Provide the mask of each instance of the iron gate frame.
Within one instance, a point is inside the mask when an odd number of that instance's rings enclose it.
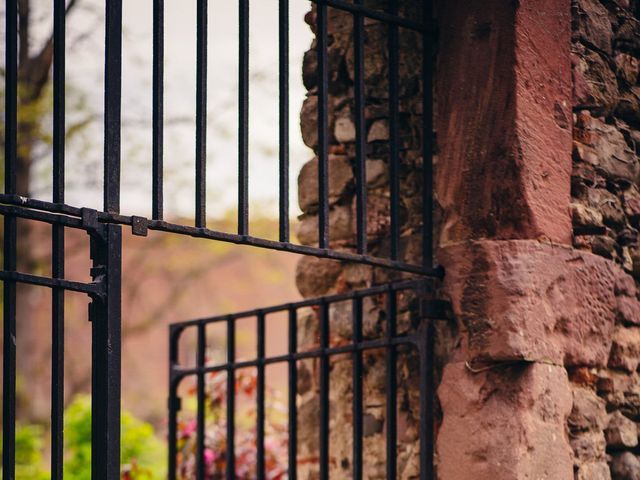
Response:
[[[278,0],[280,29],[279,38],[279,238],[275,241],[250,235],[248,204],[249,0],[238,0],[240,25],[239,54],[238,233],[221,232],[206,227],[206,192],[207,0],[197,0],[196,121],[196,193],[195,226],[164,221],[163,187],[164,0],[153,0],[152,217],[120,215],[122,27],[122,0],[105,0],[104,205],[102,211],[65,204],[65,0],[53,0],[53,193],[51,201],[29,198],[17,190],[18,106],[18,0],[6,0],[5,172],[4,193],[0,194],[0,213],[4,218],[4,258],[0,279],[3,283],[3,479],[15,479],[16,327],[17,284],[31,284],[52,289],[52,322],[51,475],[54,480],[62,479],[63,449],[64,365],[64,296],[66,291],[82,292],[91,298],[89,318],[92,322],[92,478],[100,480],[117,480],[120,474],[121,288],[122,226],[130,226],[134,235],[145,236],[152,230],[386,268],[433,278],[441,278],[445,272],[432,262],[433,199],[432,180],[433,125],[432,114],[433,65],[435,30],[431,0],[422,0],[423,18],[418,21],[399,15],[398,0],[390,0],[387,11],[366,7],[363,0],[309,0],[316,6],[318,71],[318,190],[319,206],[318,247],[291,244],[289,228],[289,137],[288,0]],[[356,252],[333,249],[329,242],[328,158],[329,154],[328,110],[329,88],[328,47],[328,7],[352,14],[354,30],[356,155],[355,161],[356,207]],[[365,154],[366,150],[364,55],[364,19],[379,21],[389,28],[390,232],[390,258],[373,257],[368,251]],[[421,77],[423,86],[422,145],[423,160],[422,265],[404,262],[400,251],[399,76],[399,28],[422,34],[423,60]],[[52,276],[45,277],[17,271],[17,218],[52,224]],[[64,279],[64,231],[68,228],[84,230],[91,238],[92,282],[84,283]],[[430,479],[430,470],[421,475]]]
[[[418,279],[391,283],[359,290],[235,313],[173,323],[169,327],[169,397],[168,402],[169,440],[169,480],[177,480],[177,440],[178,412],[183,408],[178,389],[183,380],[195,376],[197,380],[196,453],[196,479],[205,479],[205,375],[214,372],[226,372],[226,479],[235,479],[235,454],[234,450],[236,371],[253,367],[257,370],[256,479],[264,479],[265,451],[265,369],[268,365],[288,364],[287,394],[288,440],[287,475],[289,480],[297,480],[297,361],[315,358],[320,363],[319,459],[319,479],[329,479],[329,422],[330,358],[342,354],[352,354],[352,406],[353,420],[352,479],[362,480],[364,471],[363,387],[364,377],[363,353],[370,350],[384,350],[386,368],[385,405],[386,479],[397,478],[397,355],[399,347],[408,346],[418,352],[420,402],[418,416],[420,426],[420,480],[434,479],[433,454],[434,359],[435,321],[450,317],[448,302],[425,298],[433,295],[433,284],[430,280]],[[385,334],[373,339],[366,339],[363,334],[363,303],[365,298],[385,295]],[[334,346],[330,344],[330,305],[351,300],[351,342]],[[267,315],[287,312],[287,354],[265,355]],[[318,309],[319,343],[318,348],[303,350],[298,349],[298,310],[309,307]],[[236,354],[236,322],[248,318],[256,318],[256,354],[249,360],[238,360]],[[226,361],[206,365],[206,326],[217,324],[226,324]],[[398,294],[412,292],[418,302],[416,314],[418,325],[405,332],[398,332]],[[196,366],[191,368],[180,364],[179,349],[181,336],[189,329],[196,329]]]

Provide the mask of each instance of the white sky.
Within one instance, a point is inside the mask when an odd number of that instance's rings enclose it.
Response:
[[[86,105],[79,110],[71,104],[78,94],[69,93],[67,123],[71,124],[93,111],[98,115],[82,136],[69,141],[67,148],[67,203],[101,208],[103,77],[104,45],[103,2],[99,0],[77,0],[84,5],[68,17],[67,74],[68,89],[86,94]],[[165,0],[165,215],[193,216],[194,201],[195,97],[195,30],[196,20],[195,1]],[[237,193],[237,151],[238,17],[236,0],[213,0],[209,2],[207,171],[208,191],[207,209],[209,217],[219,217],[235,206]],[[126,214],[151,215],[151,104],[152,0],[125,0],[124,5],[123,73],[122,194],[122,212]],[[253,213],[276,214],[278,193],[278,19],[277,0],[252,0],[250,4],[250,157],[250,206]],[[299,127],[299,113],[305,93],[301,77],[302,55],[312,42],[312,33],[302,19],[311,6],[308,0],[292,0],[290,11],[290,47],[291,213],[297,214],[296,176],[301,166],[313,153],[302,144]],[[50,159],[49,155],[38,162],[35,169],[34,193],[39,198],[50,199]],[[40,32],[45,34],[50,30],[44,9],[42,25]],[[75,40],[80,32],[86,35],[81,41]]]

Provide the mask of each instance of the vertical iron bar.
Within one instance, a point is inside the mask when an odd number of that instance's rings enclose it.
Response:
[[[263,362],[265,355],[265,321],[264,314],[260,313],[257,317],[257,359],[259,362],[257,366],[257,400],[256,433],[257,463],[256,467],[258,480],[264,480],[265,476],[265,447],[264,443],[265,427],[265,367]]]
[[[430,269],[433,264],[433,246],[432,242],[433,230],[433,167],[432,160],[434,148],[433,125],[433,71],[435,32],[431,0],[423,0],[423,64],[422,68],[423,84],[423,155],[423,213],[423,266]]]
[[[316,27],[317,35],[318,79],[318,191],[319,213],[319,248],[327,248],[329,244],[329,218],[328,151],[328,98],[329,82],[327,44],[328,40],[327,23],[327,6],[323,0],[317,0],[317,23]]]
[[[119,478],[120,472],[120,409],[121,379],[121,269],[122,239],[121,226],[110,224],[100,227],[105,236],[92,236],[91,241],[92,258],[95,268],[103,272],[106,291],[104,298],[95,298],[91,305],[92,337],[92,479],[97,480],[111,480]]]
[[[434,347],[434,325],[432,321],[428,320],[423,320],[419,333],[420,343],[419,347],[420,365],[420,383],[419,387],[420,391],[420,425],[424,426],[420,430],[420,480],[432,480],[434,476],[433,458],[434,450],[433,440],[434,430],[433,409],[434,405],[434,373],[433,369]]]
[[[197,329],[197,356],[196,363],[198,371],[197,378],[197,435],[196,458],[196,476],[198,480],[204,480],[206,475],[204,454],[205,448],[205,375],[204,371],[205,363],[206,338],[205,329],[205,324],[198,324]]]
[[[394,24],[389,24],[388,45],[389,67],[389,152],[390,174],[390,194],[391,246],[390,259],[399,260],[400,227],[399,222],[400,186],[399,176],[400,172],[399,145],[399,136],[398,132],[399,120],[399,57],[398,26]],[[390,13],[396,15],[398,11],[397,0],[390,0]]]
[[[110,213],[120,213],[120,178],[121,156],[121,87],[122,65],[122,0],[111,0],[105,3],[106,14],[105,25],[105,88],[104,113],[104,210]]]
[[[177,404],[179,401],[177,394],[177,388],[172,379],[170,374],[169,389],[169,397],[168,401],[169,405],[168,426],[168,480],[176,480],[177,476],[177,424],[178,419],[177,416],[178,412],[177,408]]]
[[[353,390],[352,395],[353,431],[353,480],[361,480],[363,476],[363,377],[362,351],[355,347],[352,358],[352,372],[353,382],[352,386]],[[352,303],[352,330],[353,342],[355,346],[362,342],[362,317],[363,313],[362,304],[362,297],[355,297]]]
[[[248,235],[248,163],[249,93],[249,0],[239,0],[239,109],[238,160],[239,164],[238,197],[238,234],[243,235]]]
[[[387,424],[386,433],[387,479],[392,480],[396,478],[397,472],[396,450],[397,440],[397,355],[396,348],[390,343],[396,335],[397,315],[397,291],[390,289],[388,293],[387,302],[388,319],[387,332],[387,338],[389,342],[386,359],[386,368],[387,372],[386,379],[386,412]]]
[[[354,67],[355,111],[356,143],[356,185],[357,235],[357,253],[362,254],[367,254],[367,189],[366,166],[366,145],[365,100],[364,57],[364,17],[360,14],[354,14]],[[361,5],[363,0],[356,0],[356,5]]]
[[[12,281],[4,281],[3,288],[3,418],[2,428],[3,442],[2,463],[4,480],[15,480],[15,418],[16,374],[16,283]],[[17,117],[17,72],[18,68],[17,51],[17,0],[6,0],[6,49],[5,53],[6,71],[5,102],[5,182],[4,189],[7,194],[16,193]],[[16,271],[17,224],[14,216],[4,216],[4,271]]]
[[[227,445],[226,480],[235,480],[235,371],[232,366],[235,361],[235,321],[231,316],[227,321],[227,361],[229,368],[227,371],[227,403],[226,407],[227,413]]]
[[[5,158],[5,194],[11,194],[18,193],[16,189],[17,147],[17,107],[18,85],[18,47],[17,43],[18,29],[18,21],[17,0],[6,0],[6,44],[5,59],[6,67],[5,106],[5,146],[4,150]],[[26,195],[28,192],[19,192]]]
[[[65,13],[65,0],[54,0],[53,7],[54,38],[53,79],[53,203],[64,203],[65,181]],[[61,480],[63,476],[64,438],[63,434],[64,392],[64,289],[55,287],[52,291],[52,372],[51,397],[51,480]],[[52,227],[52,277],[57,278],[64,278],[64,226],[55,223]]]
[[[289,0],[279,0],[279,119],[280,123],[279,130],[279,159],[280,163],[279,190],[280,210],[279,208],[280,226],[279,238],[281,242],[289,242],[290,227],[289,222],[289,16]]]
[[[320,305],[320,347],[322,352],[320,359],[320,379],[319,388],[320,404],[319,461],[319,476],[320,480],[329,480],[329,428],[330,406],[329,402],[330,372],[329,355],[325,352],[329,347],[329,307],[327,303],[323,301]]]
[[[195,157],[196,197],[195,202],[196,206],[195,219],[196,227],[206,228],[206,138],[207,116],[207,29],[208,15],[207,10],[208,0],[197,0],[197,30],[196,89],[196,153]]]
[[[178,390],[178,382],[174,377],[174,370],[178,363],[178,346],[181,330],[170,327],[169,342],[169,393],[168,406],[169,410],[168,421],[168,480],[176,480],[177,476],[177,426],[179,405]]]
[[[288,480],[297,480],[297,407],[296,403],[297,391],[297,364],[294,358],[289,360],[288,384]],[[289,310],[288,327],[288,350],[290,356],[297,352],[297,312],[294,307]]]
[[[163,153],[164,85],[164,0],[154,0],[153,5],[153,52],[152,67],[153,71],[152,116],[152,188],[152,218],[158,220],[163,220]]]

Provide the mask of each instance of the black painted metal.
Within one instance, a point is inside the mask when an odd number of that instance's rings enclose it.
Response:
[[[330,416],[329,390],[330,386],[330,359],[336,355],[347,354],[352,355],[353,409],[353,479],[363,478],[363,394],[362,389],[365,371],[362,362],[363,352],[377,349],[387,353],[387,387],[395,387],[397,382],[396,361],[396,349],[402,346],[415,351],[420,360],[420,401],[419,421],[421,426],[421,479],[432,479],[433,425],[431,418],[433,403],[433,319],[421,317],[417,329],[398,334],[395,323],[398,309],[397,295],[411,295],[421,299],[428,286],[422,279],[385,285],[339,295],[329,296],[229,315],[175,323],[170,326],[171,343],[169,418],[172,423],[169,427],[169,452],[169,478],[175,480],[177,431],[175,425],[181,405],[177,392],[179,384],[189,378],[196,378],[199,392],[201,379],[209,372],[227,372],[227,419],[233,418],[236,406],[233,394],[235,390],[235,372],[241,369],[252,367],[257,369],[257,414],[256,423],[258,456],[256,478],[264,478],[264,426],[265,366],[282,363],[289,366],[288,388],[289,392],[288,408],[289,442],[288,468],[289,478],[296,478],[297,456],[297,408],[295,399],[297,386],[296,362],[303,359],[317,359],[320,365],[319,442],[319,478],[329,478]],[[231,355],[224,363],[204,365],[200,360],[202,346],[198,335],[198,361],[195,368],[181,365],[176,354],[182,333],[191,329],[201,332],[208,325],[226,322],[230,333],[237,321],[246,318],[256,318],[257,351],[254,358],[237,362]],[[353,334],[351,343],[331,347],[329,338],[330,312],[332,304],[351,300]],[[265,328],[272,315],[280,312],[289,314],[288,353],[267,357],[264,350]],[[365,339],[362,334],[363,301],[381,297],[385,298],[387,324],[386,335],[376,339]],[[296,325],[297,311],[309,307],[316,309],[320,330],[319,346],[314,350],[298,351]],[[391,431],[387,430],[387,479],[396,478],[396,388],[387,392],[387,417]],[[228,348],[235,348],[235,335],[227,339]],[[199,435],[204,435],[204,426],[198,424]],[[227,432],[227,438],[234,438],[233,429]],[[199,446],[203,437],[198,436]],[[234,478],[228,471],[227,478]]]
[[[53,0],[53,121],[52,201],[23,197],[27,192],[18,191],[18,0],[6,0],[6,5],[4,191],[0,196],[0,213],[4,218],[4,258],[0,278],[3,283],[3,479],[15,479],[16,321],[17,284],[29,284],[52,289],[51,479],[62,479],[63,445],[65,291],[82,292],[91,298],[89,317],[92,322],[92,468],[94,479],[115,480],[120,476],[121,265],[122,249],[122,225],[131,226],[133,234],[144,236],[152,230],[393,269],[430,277],[442,277],[443,271],[432,263],[432,84],[435,29],[430,0],[424,0],[424,17],[419,19],[400,17],[395,0],[386,11],[370,8],[361,0],[313,0],[316,6],[318,125],[318,246],[304,246],[291,243],[289,227],[289,0],[278,0],[280,30],[278,51],[279,89],[279,241],[249,235],[249,51],[249,0],[239,0],[239,52],[238,233],[219,232],[206,227],[206,184],[207,0],[197,1],[196,209],[194,225],[165,222],[163,192],[164,0],[153,1],[152,182],[152,219],[120,214],[122,33],[122,0],[109,0],[105,5],[105,80],[103,212],[65,204],[65,0]],[[403,290],[420,290],[422,282],[407,282],[227,316],[186,322],[170,327],[169,458],[170,478],[175,478],[177,421],[180,408],[178,385],[187,376],[197,377],[198,429],[197,462],[200,479],[204,474],[205,373],[217,371],[227,372],[227,438],[234,438],[236,427],[235,375],[238,369],[251,367],[257,369],[257,449],[256,478],[264,478],[265,450],[265,386],[267,365],[284,362],[288,369],[289,479],[295,480],[298,436],[296,397],[299,359],[317,358],[320,366],[319,443],[319,478],[329,478],[331,356],[342,354],[350,355],[353,363],[353,478],[363,478],[363,351],[383,348],[387,356],[387,478],[396,478],[396,365],[398,347],[406,344],[419,351],[421,371],[421,479],[432,478],[433,326],[425,319],[417,331],[402,336],[396,332],[396,295]],[[354,80],[356,236],[353,251],[333,249],[330,240],[330,107],[331,77],[329,24],[333,8],[353,14]],[[389,65],[391,253],[388,257],[369,255],[367,241],[366,115],[367,103],[365,72],[366,22],[380,22],[389,28]],[[420,265],[403,261],[400,245],[400,167],[403,147],[399,133],[399,35],[403,28],[423,35],[424,61],[422,67],[423,97],[423,260]],[[18,218],[52,224],[52,276],[45,277],[17,271]],[[92,282],[69,281],[65,278],[64,237],[66,227],[83,230],[91,237]],[[383,339],[365,339],[362,334],[363,299],[376,295],[387,295],[388,329]],[[353,306],[353,338],[351,344],[335,346],[330,344],[331,304],[349,299]],[[297,342],[297,314],[301,307],[318,307],[321,340],[317,350],[299,352]],[[267,315],[284,311],[288,316],[288,351],[283,355],[267,356],[265,349]],[[257,358],[238,362],[235,350],[236,320],[250,315],[257,319]],[[211,366],[205,363],[206,324],[226,321],[228,342],[226,363]],[[198,331],[197,367],[185,369],[178,364],[178,341],[183,330],[194,327]],[[228,444],[226,479],[235,479],[234,442]]]

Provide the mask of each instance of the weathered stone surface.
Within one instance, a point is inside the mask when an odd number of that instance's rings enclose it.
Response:
[[[613,179],[620,178],[635,182],[640,178],[640,163],[636,155],[629,147],[622,134],[615,126],[607,124],[600,120],[591,116],[590,112],[584,111],[578,115],[574,136],[577,140],[574,144],[574,151],[578,159],[595,166],[605,177]]]
[[[607,364],[616,314],[615,286],[618,278],[626,275],[620,268],[598,256],[566,247],[531,241],[485,241],[462,243],[441,248],[437,258],[447,271],[444,282],[451,298],[455,314],[466,330],[469,359],[500,360],[522,359],[548,361],[569,366],[603,366]]]
[[[613,30],[609,18],[607,9],[598,0],[577,0],[574,4],[575,9],[573,13],[574,27],[573,36],[586,43],[593,45],[603,52],[612,53]]]
[[[387,120],[377,120],[372,123],[369,129],[367,136],[367,142],[383,141],[387,141],[389,138],[389,128]]]
[[[347,188],[353,181],[353,171],[348,157],[340,155],[329,155],[328,160],[328,179],[329,203],[334,204],[344,195]],[[310,212],[317,211],[318,205],[318,159],[314,158],[303,166],[298,177],[298,202],[301,209],[305,212]]]
[[[638,443],[638,433],[637,428],[634,422],[626,417],[618,411],[614,411],[610,416],[608,425],[605,431],[605,437],[607,442],[607,446],[615,449],[635,447]]]
[[[464,479],[487,480],[537,479],[556,480],[573,478],[573,465],[571,449],[564,429],[572,404],[572,396],[566,372],[563,368],[547,365],[523,363],[516,366],[507,366],[476,374],[471,373],[461,361],[446,365],[438,393],[443,413],[443,420],[437,440],[437,452],[438,475],[441,480],[457,480]]]
[[[605,459],[606,444],[605,437],[602,431],[597,431],[595,432],[589,432],[581,433],[570,438],[570,443],[574,453],[575,459],[580,462],[592,462]]]
[[[617,321],[624,324],[640,325],[640,302],[637,298],[628,296],[617,296]]]
[[[366,164],[365,163],[366,169],[367,183],[370,188],[374,188],[383,186],[387,184],[388,180],[388,168],[386,162],[380,159],[367,159]]]
[[[478,2],[441,0],[438,16],[440,54],[438,59],[436,83],[436,127],[439,151],[435,179],[435,191],[444,215],[439,240],[442,245],[472,238],[494,238],[505,239],[546,237],[555,242],[571,243],[571,222],[569,211],[571,160],[570,155],[572,86],[570,48],[570,2],[566,0],[548,0],[506,3],[496,0]]]
[[[329,216],[329,237],[330,241],[351,240],[353,244],[354,237],[352,215],[350,207],[337,205],[330,209]],[[295,229],[296,235],[301,244],[306,245],[313,245],[318,243],[319,233],[319,224],[318,215],[312,214],[302,216],[304,217],[296,224]]]
[[[636,456],[629,452],[625,452],[613,456],[610,466],[611,468],[612,478],[616,480],[640,480],[640,461]]]
[[[640,362],[640,328],[632,327],[617,326],[613,336],[613,341],[608,366],[615,369],[622,369],[631,372],[636,371]]]
[[[603,226],[603,214],[599,211],[579,203],[571,203],[572,222],[574,227],[599,227]]]
[[[571,413],[568,419],[568,424],[572,433],[591,431],[601,431],[606,426],[607,418],[607,414],[604,401],[595,394],[590,388],[573,388],[573,404]]]
[[[296,269],[296,285],[302,296],[306,298],[318,296],[326,294],[335,289],[335,285],[341,270],[341,266],[340,262],[308,256],[301,259],[298,263]]]
[[[619,101],[620,95],[616,77],[608,62],[597,52],[587,48],[578,48],[578,60],[574,64],[573,77],[576,84],[574,88],[574,100],[576,105],[582,108],[588,109],[598,114],[606,115],[614,111]]]
[[[575,480],[611,480],[611,475],[609,467],[606,462],[602,461],[602,462],[591,463],[587,463],[581,464],[578,468],[575,476]]]
[[[334,136],[336,140],[341,143],[353,143],[356,139],[356,133],[355,126],[351,118],[347,116],[343,116],[336,119],[334,127]]]

